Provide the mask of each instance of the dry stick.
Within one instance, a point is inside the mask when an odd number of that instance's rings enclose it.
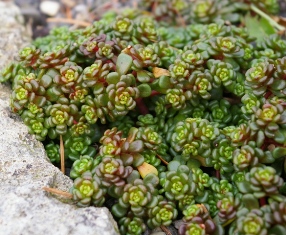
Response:
[[[65,162],[64,151],[64,147],[63,142],[62,135],[60,135],[60,149],[61,165],[61,170],[64,175],[65,173]]]
[[[51,193],[66,197],[67,198],[72,198],[73,195],[70,193],[66,192],[53,188],[43,187],[43,191],[44,190]]]
[[[172,233],[168,230],[166,226],[162,225],[160,227],[163,231],[164,233],[165,231],[166,235],[172,235]]]
[[[70,7],[66,5],[65,10],[66,15],[67,19],[72,19],[72,15],[71,8]]]
[[[48,17],[47,22],[58,23],[64,23],[73,24],[81,26],[86,27],[91,25],[91,23],[84,21],[77,20],[75,19],[59,18],[49,18]]]
[[[160,155],[156,154],[157,157],[166,165],[170,164],[169,163],[163,159]]]

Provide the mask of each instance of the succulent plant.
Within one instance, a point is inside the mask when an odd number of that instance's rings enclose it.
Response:
[[[144,222],[141,218],[136,217],[132,218],[128,217],[124,217],[119,220],[120,230],[121,234],[132,235],[139,235],[143,233],[146,229],[146,226]]]
[[[160,198],[158,203],[154,208],[148,209],[148,218],[147,223],[150,228],[154,228],[159,226],[162,225],[167,226],[171,224],[173,220],[177,218],[178,212],[175,205],[172,201],[168,201]]]
[[[100,206],[104,203],[105,199],[104,196],[105,192],[104,190],[100,188],[100,181],[93,177],[90,171],[86,171],[79,177],[74,180],[74,182],[73,186],[70,190],[73,195],[73,199],[79,206],[84,207],[94,204],[96,206]]]
[[[74,180],[70,191],[74,203],[80,207],[93,206],[107,206],[117,221],[121,234],[142,234],[159,227],[166,232],[173,229],[180,235],[193,234],[221,235],[226,234],[273,234],[282,235],[286,233],[285,205],[286,191],[285,177],[286,135],[286,40],[282,34],[285,30],[281,17],[276,21],[267,14],[277,13],[277,0],[221,0],[194,1],[180,0],[142,0],[136,9],[125,9],[108,12],[85,28],[56,27],[46,36],[35,40],[29,45],[20,50],[16,62],[12,62],[0,72],[0,81],[11,85],[10,109],[19,115],[27,127],[28,131],[44,144],[48,159],[57,166],[64,163],[66,169],[71,169],[69,176]],[[64,155],[59,149],[63,143]]]

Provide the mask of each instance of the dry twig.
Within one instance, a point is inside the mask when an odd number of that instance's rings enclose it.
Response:
[[[63,142],[62,135],[60,135],[60,149],[61,165],[61,170],[64,175],[65,173],[65,163],[64,150],[64,146]]]
[[[64,197],[69,198],[71,199],[73,195],[70,193],[59,190],[54,188],[44,187],[43,186],[43,190],[44,190],[51,193],[59,195]]]
[[[84,27],[90,26],[91,24],[91,23],[84,21],[77,20],[75,19],[59,18],[49,18],[48,17],[47,22],[56,23],[65,23],[77,25]]]

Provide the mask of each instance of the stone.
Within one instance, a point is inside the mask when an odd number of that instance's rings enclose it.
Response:
[[[9,86],[0,83],[0,235],[36,235],[41,234],[64,235],[114,235],[119,234],[118,227],[107,208],[104,207],[100,208],[93,207],[81,208],[76,207],[72,201],[62,196],[57,196],[43,190],[43,187],[55,188],[67,192],[72,185],[72,180],[61,172],[58,168],[51,164],[46,154],[42,143],[36,140],[34,136],[28,133],[28,129],[17,114],[12,113],[9,106],[9,102],[11,91]],[[16,20],[12,20],[13,16],[17,15],[20,10],[9,2],[0,3],[0,16],[5,11],[7,23],[3,17],[1,24],[1,31],[7,32],[7,37],[3,38],[1,33],[1,39],[4,43],[0,43],[0,52],[5,55],[11,53],[11,57],[1,57],[0,70],[12,60],[18,52],[21,47],[31,39],[24,40],[21,36],[21,22]],[[12,24],[19,32],[18,37],[9,37],[9,28]],[[7,44],[14,45],[12,53],[9,48],[6,48]],[[11,15],[9,15],[9,9],[11,9]],[[3,40],[11,40],[7,43]],[[6,30],[4,26],[8,27]]]
[[[44,1],[40,3],[40,8],[41,12],[42,12],[47,15],[50,16],[55,16],[59,11],[60,7],[60,3],[55,1]]]
[[[16,57],[20,48],[28,45],[31,40],[31,29],[23,26],[24,20],[18,7],[13,4],[11,1],[5,2],[0,1],[0,20],[1,24],[0,31],[0,70],[5,66],[11,61],[15,60]]]

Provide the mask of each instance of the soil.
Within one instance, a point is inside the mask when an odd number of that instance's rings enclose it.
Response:
[[[74,20],[80,22],[92,23],[95,20],[99,19],[103,13],[109,10],[113,9],[117,9],[125,7],[132,7],[137,6],[139,0],[64,0],[54,1],[60,4],[60,9],[56,15],[51,17],[43,13],[40,9],[40,4],[45,0],[14,0],[15,3],[20,7],[21,11],[25,18],[27,24],[30,24],[31,29],[33,33],[33,38],[47,35],[52,27],[64,25],[73,25],[68,23],[65,23],[63,19],[71,22]],[[280,7],[280,11],[279,16],[286,17],[286,0],[278,0]],[[286,22],[286,18],[284,21]]]

